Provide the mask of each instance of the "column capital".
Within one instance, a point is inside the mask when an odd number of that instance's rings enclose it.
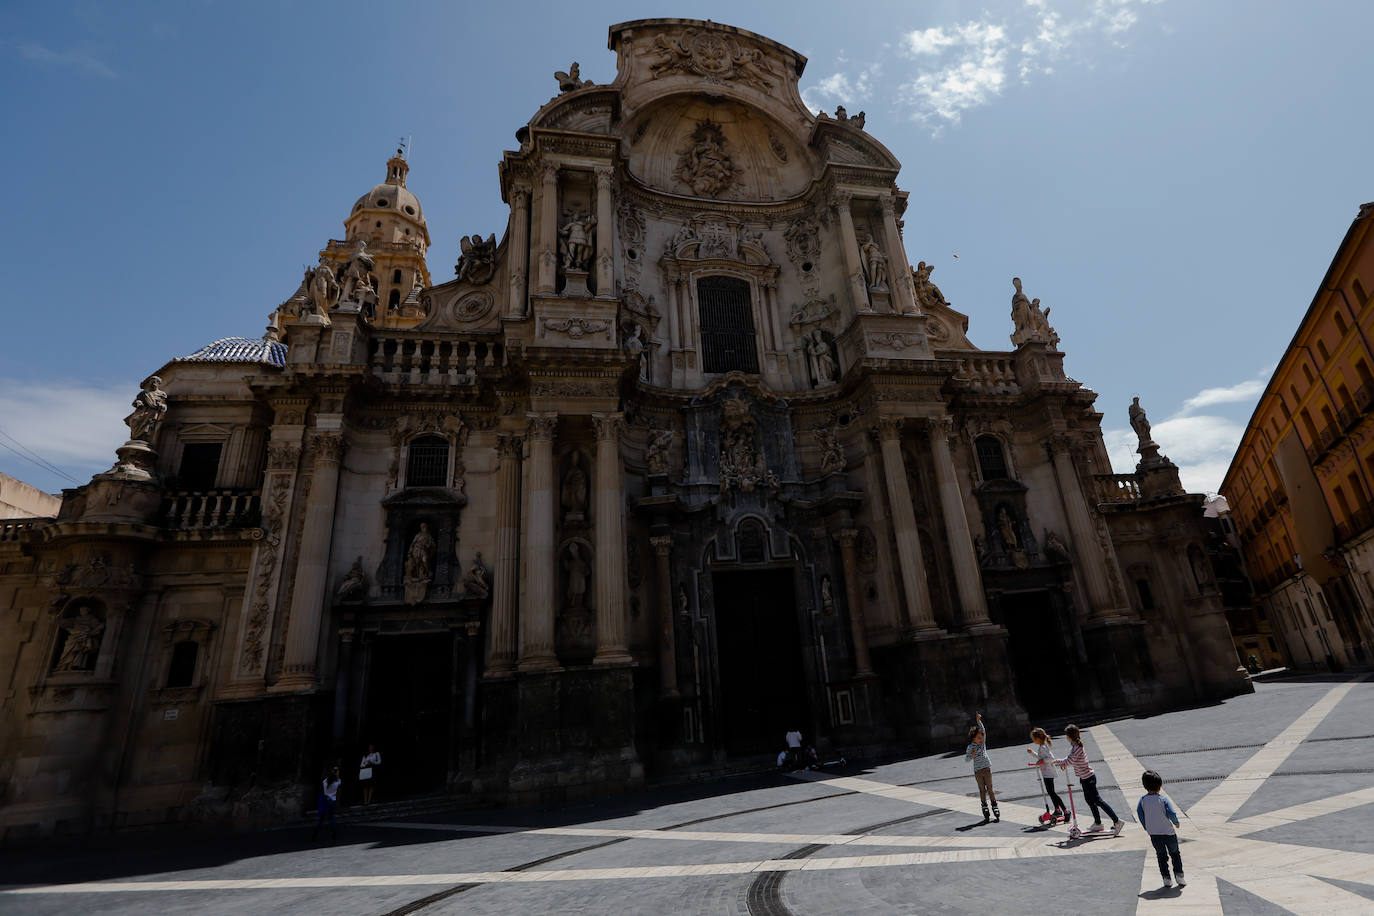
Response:
[[[624,413],[617,412],[615,413],[593,413],[591,417],[595,430],[596,440],[601,441],[618,441],[624,429]]]
[[[931,438],[940,438],[952,445],[958,439],[953,418],[948,416],[929,417],[927,421]]]
[[[541,183],[547,188],[556,185],[558,180],[561,169],[560,165],[553,163],[545,163],[539,166],[538,172]]]
[[[900,438],[904,422],[904,418],[900,416],[888,415],[882,415],[877,418],[873,429],[878,438],[883,441],[894,441]]]
[[[656,555],[660,557],[667,557],[671,550],[672,540],[671,536],[654,536],[649,539],[650,543],[654,550]]]
[[[346,448],[346,444],[341,434],[336,432],[323,432],[313,434],[311,441],[314,451],[316,462],[327,461],[337,462],[341,460]]]
[[[293,471],[297,469],[301,455],[301,447],[295,444],[281,443],[273,443],[268,446],[267,461],[268,470],[282,470]]]
[[[523,438],[516,434],[498,435],[496,448],[498,456],[501,460],[519,459],[522,455],[524,442]]]
[[[527,182],[520,181],[514,184],[510,187],[509,194],[512,205],[518,208],[522,208],[528,205],[529,200],[532,193],[532,186]]]
[[[854,197],[853,192],[846,189],[837,189],[831,193],[830,204],[834,209],[843,210],[849,206]]]
[[[615,171],[612,166],[595,166],[594,171],[595,179],[599,190],[603,188],[608,189],[612,187]]]
[[[527,415],[528,424],[527,429],[527,434],[530,441],[551,441],[555,438],[559,417],[558,413],[537,413]]]
[[[890,193],[883,193],[877,198],[882,212],[885,217],[895,217],[895,201],[894,196]]]

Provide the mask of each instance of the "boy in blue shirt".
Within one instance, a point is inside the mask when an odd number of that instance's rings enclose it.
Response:
[[[989,823],[989,809],[988,800],[991,799],[991,812],[993,821],[1000,822],[1000,813],[992,784],[992,771],[990,762],[986,754],[986,735],[980,713],[975,713],[976,723],[969,731],[965,759],[973,761],[974,775],[978,786],[983,815],[983,823]]]
[[[1154,847],[1165,888],[1172,887],[1169,869],[1169,859],[1172,859],[1174,880],[1180,888],[1186,886],[1176,829],[1179,825],[1178,816],[1169,799],[1161,793],[1163,782],[1162,777],[1154,770],[1146,770],[1142,776],[1142,783],[1147,793],[1140,800],[1137,806],[1137,818],[1148,834]]]

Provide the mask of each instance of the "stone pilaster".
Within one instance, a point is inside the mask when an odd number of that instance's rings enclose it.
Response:
[[[658,602],[659,634],[658,651],[660,682],[660,697],[666,699],[679,697],[676,668],[675,625],[673,614],[670,559],[672,538],[668,536],[656,536],[649,539],[655,553],[658,590]]]
[[[499,462],[496,531],[496,554],[493,587],[493,599],[489,632],[487,677],[507,676],[514,668],[517,655],[517,617],[519,582],[519,527],[521,504],[521,455],[523,440],[515,435],[498,436],[497,449]]]
[[[272,688],[277,691],[311,690],[318,685],[318,645],[328,581],[329,563],[340,467],[345,444],[339,432],[318,433],[314,440],[315,463],[303,526],[286,640],[282,676]]]
[[[853,197],[852,193],[846,190],[836,190],[830,202],[837,212],[839,219],[843,257],[853,306],[856,312],[869,312],[871,308],[864,277],[851,208]]]
[[[1109,619],[1127,616],[1127,611],[1116,606],[1107,565],[1116,565],[1115,555],[1109,553],[1098,540],[1080,480],[1072,462],[1068,437],[1058,435],[1048,445],[1078,562],[1078,571],[1083,579],[1092,619]]]
[[[597,443],[594,481],[596,497],[595,537],[596,559],[595,591],[597,602],[597,646],[594,662],[598,664],[617,664],[632,661],[625,643],[625,582],[624,496],[620,441],[624,426],[623,413],[592,414]]]
[[[523,671],[557,667],[554,643],[554,623],[557,604],[556,504],[556,489],[553,444],[558,418],[556,413],[530,414],[527,440],[529,449],[527,491],[529,500],[524,543],[526,602],[521,608],[520,621],[521,646],[519,668]]]
[[[596,167],[594,171],[597,191],[596,206],[596,295],[600,298],[614,298],[614,263],[612,251],[615,236],[612,194],[614,169],[610,167]]]
[[[507,316],[514,318],[522,317],[526,313],[529,263],[529,204],[531,192],[526,184],[517,184],[512,187],[510,194],[512,210],[510,240],[507,250],[511,259],[510,289]]]
[[[864,615],[856,551],[857,529],[846,528],[839,531],[836,536],[839,543],[845,578],[846,598],[848,605],[851,634],[854,649],[856,677],[865,677],[873,675]]]
[[[935,624],[929,595],[926,571],[900,443],[903,418],[894,416],[879,416],[877,425],[889,502],[890,515],[897,545],[899,563],[909,618],[918,636],[935,635],[942,632]]]
[[[961,489],[959,485],[949,446],[954,424],[950,418],[944,417],[932,421],[930,431],[936,478],[946,530],[946,538],[951,554],[960,606],[961,621],[966,629],[992,626],[989,618],[978,559],[974,550]]]
[[[546,163],[539,171],[541,186],[538,243],[538,271],[536,293],[542,295],[551,295],[555,293],[557,280],[558,196],[559,166]]]
[[[878,199],[882,214],[886,247],[890,268],[890,281],[894,294],[896,310],[903,314],[920,314],[919,304],[915,302],[911,271],[896,219],[895,200],[891,194],[882,194]]]

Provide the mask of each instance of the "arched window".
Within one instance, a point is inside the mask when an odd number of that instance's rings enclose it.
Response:
[[[174,644],[165,687],[170,688],[180,688],[189,687],[193,684],[199,648],[199,643],[193,640],[183,640]]]
[[[1004,479],[1009,477],[1002,446],[997,437],[990,435],[985,435],[977,438],[975,442],[976,453],[982,479],[986,481]]]
[[[399,269],[395,269],[393,273],[393,283],[402,283],[402,271]]]
[[[406,487],[423,487],[428,486],[441,487],[447,485],[448,460],[449,443],[440,436],[422,436],[410,442],[407,465]]]
[[[703,370],[708,373],[722,373],[737,370],[753,374],[758,374],[758,360],[749,283],[738,278],[719,276],[698,279],[697,292],[700,322]]]
[[[760,563],[766,561],[765,534],[762,524],[753,520],[748,520],[741,524],[738,533],[738,554],[741,563]]]
[[[388,307],[391,309],[398,309],[400,304],[400,293],[398,289],[394,288],[390,291],[388,298]]]

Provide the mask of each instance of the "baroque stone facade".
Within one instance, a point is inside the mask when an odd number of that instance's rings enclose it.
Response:
[[[769,752],[792,726],[835,748],[943,747],[976,707],[1009,727],[1030,717],[1102,710],[1141,711],[1241,692],[1220,603],[1188,571],[1189,545],[1203,541],[1199,496],[1184,495],[1156,449],[1135,475],[1111,475],[1092,392],[1064,374],[1058,335],[1016,281],[1013,350],[979,350],[966,337],[967,321],[903,250],[898,160],[856,118],[815,117],[800,101],[801,55],[764,37],[715,23],[660,18],[612,27],[617,78],[598,86],[567,72],[499,165],[509,225],[463,238],[453,280],[434,284],[427,270],[428,231],[399,154],[271,320],[265,339],[228,338],[162,367],[144,388],[118,465],[68,493],[56,519],[5,522],[0,530],[0,661],[10,686],[0,702],[0,827],[22,833],[177,818],[263,820],[299,812],[304,787],[327,759],[353,760],[370,741],[387,755],[385,790],[531,800],[607,791]]]

